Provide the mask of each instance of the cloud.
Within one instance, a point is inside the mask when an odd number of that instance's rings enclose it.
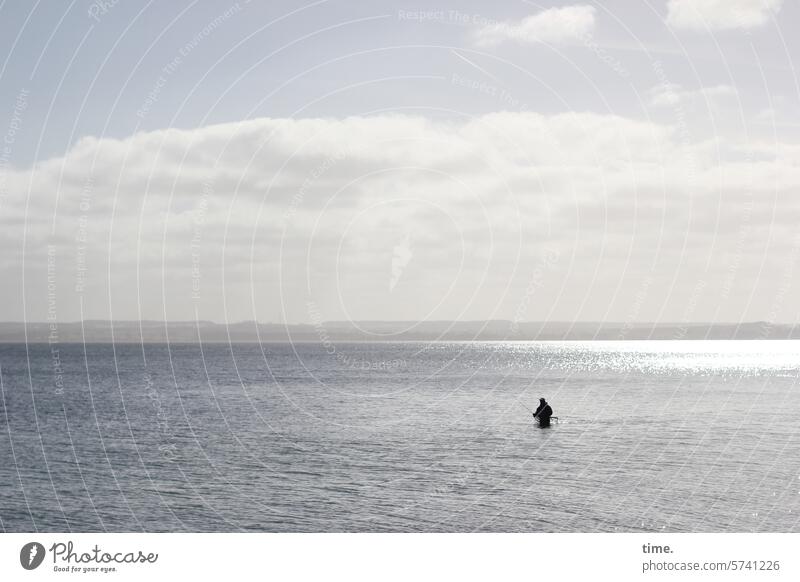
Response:
[[[667,21],[669,25],[677,29],[700,31],[711,31],[737,29],[747,29],[763,26],[781,9],[784,0],[669,0],[668,7]]]
[[[739,282],[757,278],[762,297],[779,284],[781,269],[760,264],[773,245],[790,247],[800,203],[793,194],[800,188],[800,148],[789,144],[707,139],[688,143],[675,127],[608,114],[499,112],[464,120],[434,120],[408,115],[336,118],[260,119],[182,130],[143,131],[126,139],[84,138],[62,156],[25,169],[8,170],[0,224],[2,249],[0,319],[47,319],[46,291],[26,297],[23,290],[48,290],[49,269],[53,267],[59,319],[118,318],[307,321],[310,300],[326,319],[512,318],[530,280],[529,268],[546,248],[563,258],[548,272],[527,317],[624,319],[637,285],[618,286],[643,268],[666,281],[664,292],[683,282],[692,290],[700,277],[709,281],[708,292],[735,267]],[[665,294],[652,313],[675,318],[684,313],[680,300]],[[413,228],[413,261],[397,253]],[[730,256],[734,248],[747,248],[751,256]],[[402,262],[402,277],[390,284]],[[579,312],[588,305],[599,312]]]
[[[735,88],[729,85],[721,85],[691,90],[686,90],[676,84],[660,84],[649,91],[651,105],[655,107],[671,107],[687,105],[695,106],[700,104],[714,107],[723,104],[738,96]]]
[[[755,115],[753,119],[756,124],[762,124],[770,126],[775,126],[777,122],[777,117],[775,108],[763,108]]]
[[[476,43],[480,46],[492,46],[507,41],[527,43],[567,44],[583,38],[594,30],[596,8],[586,5],[577,5],[560,8],[550,8],[516,22],[504,22],[487,24],[476,31]]]

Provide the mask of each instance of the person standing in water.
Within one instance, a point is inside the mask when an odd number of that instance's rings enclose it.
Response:
[[[550,426],[550,419],[553,414],[553,411],[551,407],[544,398],[540,398],[539,402],[539,406],[533,414],[533,417],[537,419],[540,427],[546,427]]]

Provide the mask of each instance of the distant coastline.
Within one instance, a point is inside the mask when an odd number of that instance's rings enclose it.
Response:
[[[144,342],[149,343],[240,342],[313,342],[317,343],[357,341],[488,341],[511,340],[529,341],[646,340],[775,340],[800,339],[800,326],[765,322],[729,323],[687,323],[513,322],[509,320],[471,321],[464,322],[428,321],[421,322],[377,321],[346,322],[340,321],[287,325],[273,323],[241,322],[226,324],[203,321],[166,322],[160,321],[114,321],[88,320],[83,322],[50,323],[46,322],[0,322],[0,343],[73,343]]]

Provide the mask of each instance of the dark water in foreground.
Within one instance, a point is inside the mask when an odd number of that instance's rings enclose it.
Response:
[[[48,345],[0,345],[2,404],[0,408],[0,524],[5,531],[742,531],[800,531],[800,342],[457,343],[301,344],[233,345],[60,345],[56,361]],[[536,429],[522,405],[534,406],[540,394],[548,397],[562,421],[547,430]]]

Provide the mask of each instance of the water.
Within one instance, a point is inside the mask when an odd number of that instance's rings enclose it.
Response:
[[[3,402],[0,411],[0,524],[5,531],[549,531],[779,531],[800,531],[800,342],[671,342],[548,343],[538,342],[210,345],[57,345],[0,345]],[[548,429],[536,428],[522,404],[533,407],[544,394],[561,420]]]

